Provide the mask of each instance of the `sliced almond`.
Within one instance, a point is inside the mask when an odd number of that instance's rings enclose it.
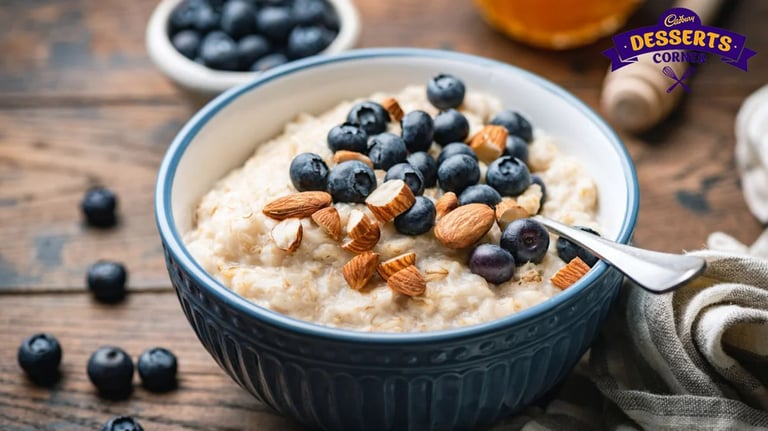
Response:
[[[378,239],[373,240],[363,239],[357,239],[346,238],[341,245],[342,249],[348,252],[355,253],[357,254],[372,250],[376,246]]]
[[[333,158],[334,162],[338,164],[346,161],[355,160],[363,162],[367,165],[372,169],[374,168],[373,162],[365,155],[361,153],[353,151],[345,150],[339,150],[334,153]]]
[[[445,246],[449,248],[456,249],[470,247],[483,237],[491,228],[495,221],[494,210],[485,204],[477,203],[464,205],[459,207],[442,217],[436,224],[434,230],[435,237]]]
[[[551,277],[550,281],[556,286],[562,289],[566,289],[572,285],[587,273],[591,269],[583,260],[578,257],[575,257],[567,264]]]
[[[294,252],[300,245],[303,235],[303,227],[299,218],[288,218],[277,223],[273,228],[271,232],[272,239],[279,249],[289,252]]]
[[[279,198],[265,205],[262,211],[268,217],[278,220],[282,220],[290,218],[297,218],[307,217],[319,210],[330,205],[332,201],[331,195],[325,192],[319,191],[311,191],[297,193]]]
[[[391,119],[395,122],[400,122],[404,115],[403,111],[397,100],[391,97],[387,97],[382,101],[381,105],[387,110],[390,115]]]
[[[508,199],[504,198],[500,203],[496,205],[495,213],[496,219],[502,230],[511,222],[518,219],[530,217],[531,216],[526,209],[519,205],[515,199]]]
[[[407,267],[415,264],[416,256],[412,251],[387,260],[379,264],[376,269],[379,275],[385,280],[386,280],[395,273]]]
[[[375,273],[376,268],[379,261],[379,254],[368,251],[354,257],[342,267],[343,275],[348,285],[355,290],[360,290],[368,283]]]
[[[415,202],[415,197],[412,191],[404,181],[399,179],[387,181],[373,191],[365,200],[366,205],[376,218],[381,222],[386,223],[408,210]]]
[[[341,220],[338,211],[335,207],[330,206],[314,212],[311,216],[312,219],[324,232],[337,241],[341,239]]]
[[[447,192],[440,197],[435,203],[436,213],[436,218],[439,219],[451,211],[455,209],[459,206],[458,199],[457,195],[453,192]]]
[[[477,133],[472,137],[469,144],[479,159],[486,163],[490,163],[502,155],[505,149],[506,140],[509,135],[505,127],[497,125],[486,125]]]
[[[355,240],[373,240],[377,242],[380,236],[380,231],[378,223],[363,212],[359,210],[353,209],[350,213],[347,225],[347,233],[349,237]]]
[[[426,289],[426,280],[416,266],[411,265],[395,273],[388,278],[387,284],[392,290],[405,295],[412,296],[423,294]]]

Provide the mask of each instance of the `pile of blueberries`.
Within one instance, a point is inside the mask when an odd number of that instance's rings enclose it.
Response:
[[[91,355],[86,367],[88,377],[103,398],[114,400],[126,399],[131,393],[133,388],[134,362],[123,349],[113,346],[102,346]],[[17,352],[17,361],[30,380],[39,386],[50,387],[60,380],[59,368],[62,360],[62,349],[58,340],[52,335],[45,333],[37,333],[23,340]],[[143,388],[153,392],[167,392],[177,387],[177,359],[171,351],[160,346],[145,351],[139,356],[136,366]],[[104,260],[91,264],[87,271],[86,284],[96,300],[103,303],[112,304],[122,301],[126,295],[127,271],[121,263]],[[88,226],[102,229],[114,227],[118,221],[117,213],[118,199],[113,191],[105,187],[98,186],[87,190],[81,204],[81,210]],[[103,426],[102,431],[143,431],[142,425],[134,418],[129,416],[119,416],[111,419]]]
[[[338,33],[340,24],[336,10],[324,0],[184,0],[172,11],[168,28],[172,45],[184,56],[212,69],[234,71],[262,71],[289,61],[317,54],[330,45]]]
[[[469,122],[457,108],[463,103],[466,87],[460,79],[448,74],[440,74],[429,81],[426,90],[428,101],[441,111],[433,118],[421,109],[409,112],[401,119],[401,135],[386,132],[391,117],[383,106],[373,101],[360,102],[351,108],[344,123],[333,127],[327,135],[327,144],[334,153],[341,150],[351,151],[367,155],[375,169],[386,170],[385,180],[402,179],[416,195],[416,203],[408,210],[395,218],[394,225],[398,232],[408,235],[418,235],[428,232],[435,223],[436,211],[433,202],[422,195],[425,188],[439,186],[443,191],[457,193],[459,204],[484,203],[494,208],[506,196],[517,197],[535,182],[542,188],[542,204],[546,196],[546,187],[540,176],[530,173],[528,166],[528,146],[533,139],[533,129],[527,118],[512,110],[504,110],[491,119],[490,124],[504,126],[508,133],[504,154],[488,165],[483,184],[477,155],[466,142],[469,134]],[[513,276],[515,267],[528,262],[541,263],[549,245],[549,236],[545,228],[533,219],[526,218],[514,221],[505,228],[499,245],[481,244],[470,253],[469,266],[473,272],[496,284],[509,280]],[[335,202],[362,203],[377,186],[374,170],[360,160],[343,161],[330,170],[319,154],[301,153],[293,159],[290,166],[290,177],[297,191],[323,190],[331,194]],[[568,255],[588,254],[569,241],[560,238],[558,245],[559,256],[568,262]],[[442,147],[437,159],[428,153],[434,141]],[[587,263],[595,264],[593,256]]]

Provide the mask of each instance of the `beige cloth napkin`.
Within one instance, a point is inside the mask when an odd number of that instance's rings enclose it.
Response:
[[[672,293],[655,296],[627,282],[600,336],[588,354],[570,376],[543,403],[497,425],[493,431],[606,430],[768,430],[768,259],[768,229],[749,247],[722,232],[713,233],[708,240],[708,250],[692,252],[707,259],[708,268],[702,277]],[[768,85],[746,100],[737,119],[737,163],[741,176],[745,198],[755,216],[763,222],[768,222]]]

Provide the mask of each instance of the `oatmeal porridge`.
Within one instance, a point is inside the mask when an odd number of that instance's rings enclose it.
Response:
[[[254,143],[255,153],[244,165],[225,176],[199,201],[193,229],[184,236],[187,246],[201,266],[226,286],[259,305],[301,320],[330,326],[363,331],[406,332],[446,329],[495,320],[539,303],[563,291],[550,279],[568,263],[557,253],[556,241],[546,238],[541,256],[522,262],[526,255],[512,253],[517,260],[507,276],[488,275],[483,251],[493,252],[492,247],[473,247],[474,243],[506,246],[502,227],[538,213],[568,224],[600,230],[596,219],[597,191],[591,176],[572,158],[559,152],[556,141],[540,129],[525,144],[527,163],[518,163],[541,181],[527,181],[513,194],[496,192],[486,185],[454,196],[441,188],[453,181],[465,181],[441,175],[437,186],[413,185],[408,178],[429,182],[428,175],[408,176],[409,166],[385,166],[402,158],[386,141],[402,134],[399,116],[419,110],[434,118],[439,112],[422,86],[410,86],[395,94],[373,94],[366,99],[344,102],[320,115],[299,114],[278,136],[264,143]],[[470,129],[464,138],[477,155],[455,155],[446,159],[472,165],[473,156],[480,173],[477,183],[496,186],[493,181],[501,150],[483,148],[483,138],[493,143],[500,126],[487,126],[505,108],[491,95],[467,91],[458,110]],[[348,120],[348,113],[363,100],[380,102],[393,119],[386,123],[387,136],[367,133],[368,154],[336,149],[335,155],[328,143],[329,130]],[[311,216],[271,213],[280,197],[299,197],[296,182],[304,167],[327,166],[329,195],[322,191],[301,193],[316,206]],[[343,165],[386,167],[373,170],[374,182],[354,177],[368,185],[369,204],[341,197],[348,191],[333,189],[334,170]],[[368,247],[357,243],[352,230],[375,224],[376,236]],[[399,214],[394,220],[386,214],[396,197],[404,197],[406,210],[394,208],[394,214],[414,213],[410,219]],[[435,140],[451,139],[452,128],[440,129],[435,119]],[[428,139],[428,155],[437,160],[442,146]],[[468,244],[461,243],[466,231],[482,229]],[[356,110],[361,115],[379,116],[379,111]],[[304,160],[297,155],[311,153],[320,157]],[[413,292],[408,280],[422,280]],[[383,149],[374,155],[374,147],[380,143]],[[388,270],[386,263],[398,263]]]

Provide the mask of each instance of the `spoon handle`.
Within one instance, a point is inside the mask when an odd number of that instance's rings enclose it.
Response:
[[[594,254],[618,270],[640,287],[653,293],[664,293],[675,289],[701,274],[706,269],[706,262],[702,257],[651,251],[617,243],[566,225],[548,218],[538,216],[534,218],[551,231],[573,242]]]

